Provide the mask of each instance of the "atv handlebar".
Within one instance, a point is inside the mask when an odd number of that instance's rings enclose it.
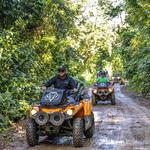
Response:
[[[54,88],[54,89],[64,91],[66,93],[64,94],[71,95],[77,93],[78,90],[76,89],[72,89],[70,90],[66,89],[68,90],[58,89]],[[47,92],[51,90],[51,88],[43,88],[42,86],[43,93]]]
[[[115,85],[111,82],[107,82],[106,85],[108,86],[112,86]],[[97,82],[92,85],[95,87],[96,87],[100,84]]]

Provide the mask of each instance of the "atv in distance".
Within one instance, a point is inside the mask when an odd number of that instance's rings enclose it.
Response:
[[[94,120],[94,115],[92,111],[92,105],[89,99],[84,99],[84,95],[82,93],[83,85],[79,85],[78,88],[78,92],[74,93],[74,92],[70,90],[68,91],[58,89],[54,89],[46,90],[41,100],[40,104],[33,105],[31,110],[30,112],[30,116],[28,119],[26,127],[26,134],[27,142],[30,146],[34,146],[38,144],[39,137],[47,135],[48,137],[61,136],[73,136],[73,143],[75,147],[82,147],[84,143],[84,135],[86,138],[90,138],[93,136],[95,127]],[[73,94],[74,99],[71,99],[69,96]]]
[[[92,93],[92,104],[95,105],[96,105],[98,101],[103,101],[110,100],[112,105],[115,105],[116,104],[115,97],[114,86],[110,83],[97,83],[93,86]]]
[[[120,74],[115,74],[112,76],[112,80],[114,84],[117,83],[121,84],[119,85],[124,85],[125,83],[124,78],[123,80],[123,76],[122,78]]]

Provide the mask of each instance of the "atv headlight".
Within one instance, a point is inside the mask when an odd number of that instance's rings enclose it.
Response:
[[[73,114],[73,110],[72,109],[68,109],[67,112],[67,114],[71,116]]]
[[[94,88],[93,93],[97,93],[97,89],[95,89]]]
[[[38,111],[34,109],[32,110],[31,111],[31,115],[35,115],[37,112]]]
[[[112,92],[114,90],[110,88],[109,87],[109,92]]]

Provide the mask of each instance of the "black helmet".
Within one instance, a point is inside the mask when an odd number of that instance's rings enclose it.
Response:
[[[65,65],[64,64],[60,66],[59,65],[58,71],[61,72],[59,71],[64,71],[65,72],[67,70]]]

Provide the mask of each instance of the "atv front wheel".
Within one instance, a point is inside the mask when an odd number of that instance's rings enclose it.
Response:
[[[112,92],[111,99],[111,104],[114,105],[116,104],[115,98],[115,94],[113,93]]]
[[[95,94],[92,93],[92,103],[94,107],[96,104],[96,98]]]
[[[27,142],[29,145],[30,146],[34,146],[38,144],[38,141],[39,137],[37,133],[37,126],[35,122],[31,117],[30,119],[28,119],[26,126],[26,136]]]
[[[79,118],[75,118],[73,122],[73,142],[75,147],[82,147],[83,146],[84,138],[83,140],[84,132],[84,124],[83,119]]]
[[[92,137],[94,133],[95,127],[94,115],[92,111],[91,117],[92,125],[89,129],[84,132],[86,138],[91,138]]]

